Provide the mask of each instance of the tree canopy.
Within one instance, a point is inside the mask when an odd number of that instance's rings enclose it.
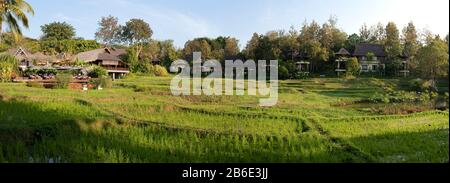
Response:
[[[118,22],[118,18],[110,15],[111,16],[106,17],[102,17],[102,18],[98,23],[99,27],[96,33],[95,34],[96,39],[101,42],[108,45],[112,45],[119,42],[119,38],[121,31],[121,27]]]
[[[71,25],[65,22],[54,22],[52,23],[46,24],[41,26],[41,29],[43,34],[41,38],[41,40],[54,40],[58,41],[65,40],[73,39],[74,38],[76,34],[75,32],[75,28]]]

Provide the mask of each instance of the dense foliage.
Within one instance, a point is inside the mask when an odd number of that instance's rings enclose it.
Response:
[[[108,76],[107,70],[104,68],[99,66],[93,65],[88,68],[88,76],[92,77],[93,78],[100,78],[104,76]]]
[[[16,70],[18,69],[17,65],[17,61],[15,57],[7,54],[0,54],[0,82],[8,82],[12,80],[15,76],[17,76],[18,71]]]
[[[93,40],[64,40],[60,41],[54,40],[47,40],[45,41],[41,41],[40,44],[40,50],[45,53],[50,55],[54,55],[58,53],[62,53],[75,54],[82,52],[89,51],[94,49],[101,48],[100,44]]]
[[[71,25],[65,22],[53,22],[53,23],[42,25],[41,28],[43,34],[41,38],[43,40],[58,40],[56,41],[67,40],[71,39],[76,36],[75,29],[72,25]]]

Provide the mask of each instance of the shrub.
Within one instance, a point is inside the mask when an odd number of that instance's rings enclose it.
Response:
[[[353,57],[349,59],[348,59],[346,64],[347,76],[354,76],[358,74],[360,70],[360,66],[358,61],[357,58]]]
[[[288,69],[284,66],[280,66],[279,69],[278,74],[279,72],[279,79],[286,80],[284,79],[289,79],[289,73]]]
[[[418,92],[423,92],[432,91],[436,92],[437,90],[436,85],[435,87],[435,82],[431,80],[423,80],[419,78],[418,79],[414,79],[410,81],[409,82],[409,86],[410,90]]]
[[[384,94],[377,93],[370,97],[369,98],[368,100],[373,103],[425,103],[429,103],[433,101],[438,96],[436,92],[421,92],[415,93],[417,92],[397,91],[391,91]]]
[[[93,78],[100,78],[104,76],[108,76],[107,70],[104,68],[99,66],[93,65],[95,66],[90,66],[92,67],[88,69],[88,76],[92,77]]]
[[[153,65],[149,64],[150,63],[140,62],[137,62],[130,64],[130,69],[132,73],[150,73],[153,69]]]
[[[56,75],[56,88],[60,89],[64,89],[68,88],[68,86],[70,83],[72,79],[72,75],[63,73]]]
[[[373,96],[369,97],[369,99],[368,100],[373,103],[390,103],[390,100],[388,96],[378,93],[375,93]]]
[[[12,80],[17,74],[17,67],[18,69],[17,61],[15,57],[7,54],[3,54],[1,55],[0,56],[0,82],[8,82]]]
[[[95,79],[91,80],[91,83],[95,85],[96,87],[107,88],[112,88],[113,82],[112,84],[112,79],[110,77],[106,76],[102,76],[102,77]]]
[[[153,74],[156,76],[165,77],[163,76],[168,76],[169,74],[165,67],[158,65],[156,65],[152,68],[154,68]]]

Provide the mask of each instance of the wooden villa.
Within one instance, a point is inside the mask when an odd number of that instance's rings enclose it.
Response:
[[[387,55],[382,45],[378,44],[360,43],[355,46],[355,50],[353,54],[350,54],[345,48],[341,48],[339,52],[335,53],[336,57],[335,61],[337,66],[335,70],[338,76],[341,74],[346,72],[346,65],[345,67],[346,62],[349,57],[356,57],[360,65],[360,73],[378,73],[381,75],[385,74],[386,63],[391,60],[387,60]],[[409,75],[409,68],[408,66],[409,58],[406,54],[402,54],[397,57],[402,61],[401,69],[397,71],[397,75],[405,77]]]
[[[360,64],[360,71],[364,73],[378,72],[383,75],[385,68],[385,64],[387,56],[387,55],[382,45],[378,44],[361,43],[356,45],[355,50],[352,56],[357,57],[357,58]]]
[[[342,48],[338,51],[340,52],[335,53],[337,59],[336,60],[337,66],[335,72],[336,72],[339,77],[340,75],[341,74],[345,74],[347,70],[346,68],[346,64],[347,60],[351,55],[345,48]]]
[[[127,53],[124,49],[104,48],[100,48],[102,49],[97,49],[77,54],[74,58],[74,60],[80,60],[90,64],[92,64],[100,66],[106,69],[108,73],[113,79],[120,78],[129,73],[129,69],[128,64],[123,61],[121,57]]]
[[[305,75],[303,76],[308,76],[310,75],[311,67],[311,62],[307,61],[309,58],[305,55],[307,54],[299,54],[296,56],[296,60],[299,60],[296,63],[297,68],[300,74]]]
[[[399,58],[401,59],[402,63],[401,69],[398,71],[398,75],[405,77],[407,77],[408,76],[410,72],[409,70],[409,66],[408,64],[410,60],[410,57],[406,54],[402,54]]]
[[[33,53],[29,52],[23,48],[19,47],[20,48],[10,49],[6,52],[14,56],[19,62],[19,68],[23,71],[31,67],[38,66],[46,66],[50,65],[55,61],[55,57],[46,55],[40,52]]]

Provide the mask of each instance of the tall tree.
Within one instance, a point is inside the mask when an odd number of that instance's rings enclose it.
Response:
[[[386,31],[385,45],[384,43],[385,50],[389,59],[394,59],[400,55],[402,51],[401,45],[400,42],[399,30],[397,28],[396,24],[392,22],[389,22],[386,27]]]
[[[359,34],[353,34],[349,36],[348,37],[345,44],[345,48],[351,53],[353,53],[355,48],[357,44],[361,43],[361,38],[357,35]]]
[[[320,41],[321,35],[320,37],[321,27],[314,21],[312,21],[309,25],[305,23],[304,24],[300,32],[300,34],[298,40],[300,44],[300,53],[302,53],[302,55],[307,57],[311,62],[311,67],[314,71],[319,69],[320,62],[327,61],[328,61],[330,55],[328,50],[322,46],[321,42]]]
[[[279,44],[281,51],[281,56],[280,54],[281,59],[286,61],[288,60],[292,60],[292,61],[298,56],[299,52],[299,45],[297,41],[298,35],[299,35],[297,30],[293,27],[292,26],[288,32],[288,33],[281,34],[279,39]]]
[[[257,60],[258,59],[256,54],[256,49],[258,48],[260,40],[260,36],[256,33],[255,32],[252,36],[252,37],[248,42],[245,48],[244,53],[246,58],[249,59]]]
[[[160,42],[155,40],[150,40],[149,42],[145,44],[142,51],[139,56],[140,60],[150,62],[159,59],[160,53]]]
[[[17,38],[22,35],[22,32],[20,24],[21,24],[26,28],[30,27],[29,26],[29,21],[27,15],[27,13],[33,15],[34,15],[34,11],[30,4],[23,0],[0,0],[0,33],[2,33],[3,27],[3,23],[5,23],[8,29],[14,34],[15,38]]]
[[[149,24],[143,20],[141,19],[130,19],[122,29],[121,36],[122,40],[125,42],[134,49],[135,55],[135,57],[139,57],[139,56],[143,49],[145,43],[149,42],[150,41],[153,34],[153,32]]]
[[[53,22],[53,23],[42,25],[41,28],[43,34],[41,38],[43,40],[57,40],[57,41],[73,39],[75,35],[75,28],[71,25],[65,22]]]
[[[103,43],[108,45],[112,45],[118,42],[118,38],[121,30],[121,27],[118,22],[118,18],[110,15],[111,16],[106,17],[102,17],[102,18],[98,23],[99,27],[96,33],[95,34],[96,39]]]
[[[359,36],[362,42],[369,42],[371,37],[371,32],[368,28],[366,24],[364,23],[360,29],[360,31],[359,29],[360,33]]]
[[[382,23],[378,23],[378,24],[371,27],[370,32],[370,42],[373,43],[380,44],[384,44],[385,39],[386,35],[386,32],[385,27]]]
[[[210,59],[214,57],[212,54],[212,50],[213,50],[210,44],[211,40],[210,40],[207,38],[196,38],[196,39],[186,42],[184,49],[184,55],[186,60],[192,61],[194,52],[201,52],[202,56],[201,54],[203,60]],[[216,59],[218,58],[213,58]]]
[[[448,77],[449,55],[448,45],[444,41],[437,37],[436,37],[427,45],[421,48],[418,53],[417,58],[419,62],[420,66],[419,68],[421,76],[424,78],[436,80],[437,78],[444,77]]]
[[[419,35],[419,43],[422,45],[427,45],[431,44],[431,43],[434,39],[435,37],[432,32],[428,29],[424,28],[425,29],[420,30]]]
[[[236,59],[240,51],[239,48],[238,44],[238,40],[234,38],[228,38],[225,40],[224,53],[225,59]]]
[[[403,45],[404,53],[407,55],[411,57],[413,57],[416,55],[419,48],[420,47],[418,39],[418,35],[415,27],[412,21],[404,28],[403,33]]]
[[[179,58],[179,56],[175,47],[174,48],[173,40],[167,40],[165,41],[161,41],[160,44],[160,58],[159,58],[164,66],[169,67],[172,62]]]

